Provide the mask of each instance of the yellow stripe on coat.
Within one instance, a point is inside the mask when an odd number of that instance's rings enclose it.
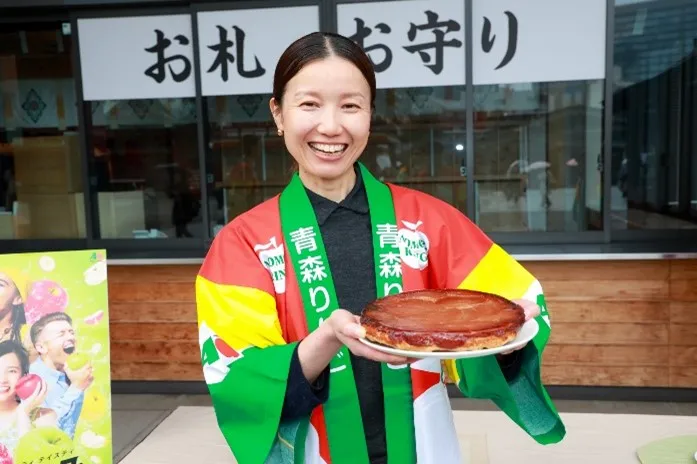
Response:
[[[486,292],[499,295],[510,300],[519,299],[526,295],[529,289],[536,279],[526,269],[499,246],[494,244],[471,272],[467,276],[457,288]]]
[[[265,292],[258,289],[233,285],[225,285],[217,284],[199,275],[196,280],[196,299],[199,325],[203,322],[218,336],[235,350],[241,350],[251,346],[262,348],[275,345],[285,345],[274,297]]]

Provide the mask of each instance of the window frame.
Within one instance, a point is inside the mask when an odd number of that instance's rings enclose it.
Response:
[[[55,251],[85,248],[107,248],[110,257],[119,259],[150,260],[162,258],[202,258],[212,242],[208,203],[211,196],[209,178],[210,153],[206,102],[201,90],[201,70],[198,41],[198,13],[204,12],[314,5],[318,6],[320,31],[336,32],[338,28],[338,4],[368,3],[376,0],[254,0],[220,2],[196,0],[168,2],[167,7],[162,0],[152,0],[145,5],[137,6],[131,0],[121,0],[118,4],[102,0],[92,0],[86,5],[61,2],[62,9],[35,13],[8,6],[11,14],[0,16],[0,24],[66,22],[72,27],[73,69],[77,99],[82,181],[85,186],[84,205],[87,237],[72,239],[22,239],[0,240],[0,249],[6,252]],[[204,236],[196,238],[142,239],[98,239],[99,225],[95,191],[90,184],[91,171],[87,148],[91,146],[90,133],[87,129],[90,117],[84,100],[80,64],[78,20],[88,18],[105,18],[131,16],[154,16],[186,13],[191,19],[197,129],[198,160],[200,172],[201,214],[204,225]],[[610,192],[611,188],[611,163],[613,116],[613,80],[615,37],[615,0],[606,0],[604,108],[603,113],[601,151],[603,159],[602,194],[603,231],[557,232],[488,232],[492,239],[508,248],[543,254],[551,250],[580,249],[608,252],[612,249],[627,250],[670,249],[674,251],[694,249],[694,230],[668,229],[640,230],[615,230],[611,228]],[[468,173],[474,172],[474,91],[472,66],[474,49],[473,34],[473,0],[465,0],[465,15],[463,22],[465,37],[465,117],[462,124],[466,131],[466,164]],[[475,188],[473,176],[466,176],[467,209],[464,213],[473,221],[475,212]],[[31,5],[52,6],[51,0],[34,0]],[[2,4],[0,8],[7,10],[8,5]],[[26,0],[20,5],[28,6]],[[403,0],[382,0],[396,2]]]

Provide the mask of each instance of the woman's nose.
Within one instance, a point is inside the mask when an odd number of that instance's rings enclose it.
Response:
[[[329,136],[336,136],[342,132],[342,128],[340,119],[336,112],[332,110],[325,110],[321,116],[317,129],[321,134]]]

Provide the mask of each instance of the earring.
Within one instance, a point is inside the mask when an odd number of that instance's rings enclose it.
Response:
[[[277,130],[278,136],[282,136],[283,135],[283,131],[280,129]]]

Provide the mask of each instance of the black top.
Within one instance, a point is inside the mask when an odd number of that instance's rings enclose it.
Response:
[[[359,169],[356,169],[357,181],[353,189],[342,202],[337,203],[322,197],[306,189],[318,221],[336,291],[339,307],[359,316],[364,307],[376,298],[376,280],[373,256],[373,243],[367,197]],[[361,380],[356,382],[369,456],[371,464],[386,464],[387,459],[382,380],[380,363],[350,355],[355,378]],[[296,351],[292,358],[285,401],[281,419],[289,419],[309,415],[313,409],[327,400],[330,384],[328,366],[314,384],[310,385],[302,372]],[[515,355],[499,361],[507,378],[515,377],[520,366]]]

